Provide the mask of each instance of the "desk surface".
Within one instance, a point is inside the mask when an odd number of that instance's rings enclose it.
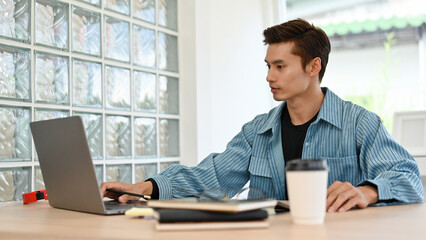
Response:
[[[311,226],[293,224],[289,212],[269,217],[271,227],[263,229],[220,230],[210,231],[203,230],[195,231],[159,232],[154,230],[154,220],[147,220],[124,216],[104,216],[57,209],[50,207],[46,201],[40,201],[35,203],[24,205],[20,202],[6,202],[0,203],[0,239],[162,239],[166,240],[177,239],[212,239],[216,240],[225,239],[305,239],[354,239],[358,240],[379,239],[426,239],[426,204],[420,204],[380,207],[372,207],[360,210],[353,210],[343,213],[327,213],[324,224]]]

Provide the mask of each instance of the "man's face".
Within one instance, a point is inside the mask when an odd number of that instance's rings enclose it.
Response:
[[[288,101],[296,98],[306,92],[310,84],[310,75],[302,68],[301,57],[290,53],[294,43],[277,43],[268,45],[267,53],[265,58],[268,68],[268,74],[266,79],[270,86],[273,97],[277,101],[281,101],[285,100]]]

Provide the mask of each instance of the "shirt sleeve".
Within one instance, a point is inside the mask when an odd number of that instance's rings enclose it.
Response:
[[[361,168],[367,180],[358,185],[367,185],[372,184],[377,187],[379,200],[378,205],[391,202],[400,203],[408,203],[423,202],[424,196],[420,175],[417,163],[413,158],[403,147],[396,143],[387,131],[378,116],[369,112],[363,116],[359,125],[358,125],[356,138],[357,142],[357,146],[360,146],[360,160]]]
[[[222,189],[232,196],[246,184],[249,179],[249,175],[248,168],[252,151],[252,141],[254,132],[253,121],[243,125],[242,130],[229,142],[224,152],[220,153],[212,153],[202,161],[196,167],[189,167],[177,164],[169,167],[158,175],[151,178],[158,184],[159,194],[159,199],[181,198],[186,197],[195,196],[208,189]]]

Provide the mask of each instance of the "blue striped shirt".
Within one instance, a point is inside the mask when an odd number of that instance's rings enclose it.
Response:
[[[408,152],[395,142],[385,128],[380,118],[375,114],[350,102],[344,101],[328,89],[317,118],[308,129],[304,143],[302,155],[302,159],[317,158],[325,158],[329,167],[328,186],[337,181],[348,182],[355,186],[370,184],[377,186],[379,201],[393,200],[396,203],[409,203],[420,202],[424,201],[424,195],[418,167],[414,159]],[[205,189],[221,188],[233,195],[250,180],[250,188],[262,189],[270,198],[287,199],[285,192],[285,178],[281,136],[281,123],[280,119],[283,103],[268,113],[256,116],[253,120],[245,124],[242,129],[228,144],[224,152],[211,154],[195,167],[189,167],[174,164],[153,178],[158,185],[160,199],[179,198],[199,193]]]

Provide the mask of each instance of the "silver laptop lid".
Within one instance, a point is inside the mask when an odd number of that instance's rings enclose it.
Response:
[[[86,212],[105,214],[105,210],[95,173],[82,120],[79,116],[72,116],[72,117],[35,122],[31,122],[30,125],[46,189],[49,199],[49,204],[53,207]]]

